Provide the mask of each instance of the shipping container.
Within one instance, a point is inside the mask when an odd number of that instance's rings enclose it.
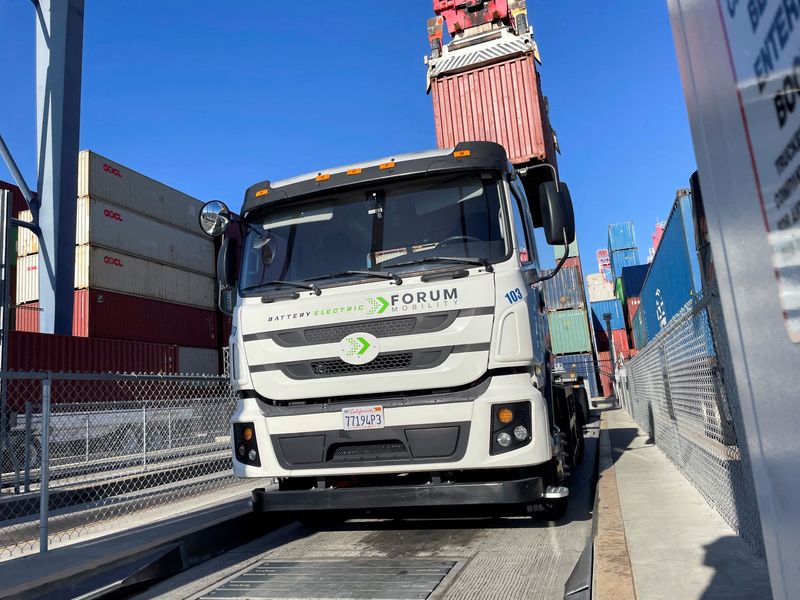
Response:
[[[545,281],[544,286],[545,305],[547,310],[555,310],[584,308],[583,289],[578,268],[565,266],[552,278]]]
[[[214,241],[200,232],[192,233],[168,224],[151,219],[136,212],[95,198],[83,197],[77,199],[76,245],[90,244],[124,252],[130,255],[183,268],[211,276],[215,275],[215,258]],[[17,244],[17,253],[19,257],[39,253],[38,237],[25,228],[20,234]],[[32,218],[30,211],[23,211],[19,218],[30,222]]]
[[[604,268],[610,267],[610,257],[608,249],[600,249],[596,251],[596,255],[598,267],[598,271],[602,272]]]
[[[568,247],[568,258],[575,258],[579,256],[578,243],[576,238]],[[553,247],[556,264],[563,258],[565,249],[564,245],[554,245]]]
[[[8,358],[9,369],[19,371],[41,371],[99,373],[104,372],[173,374],[177,372],[178,362],[178,346],[171,345],[42,334],[17,331],[13,331],[9,333]]]
[[[12,183],[0,180],[0,190],[5,190],[10,192],[11,196],[12,216],[16,216],[21,212],[27,210],[29,208],[19,187]],[[32,191],[32,196],[36,198],[36,193]]]
[[[612,360],[610,351],[598,352],[598,357],[597,361],[600,381],[600,391],[603,397],[609,397],[614,395],[613,385],[612,385],[614,370],[614,366]]]
[[[138,212],[151,218],[182,228],[191,233],[198,233],[199,213],[203,203],[192,197],[91,151],[86,150],[79,153],[78,170],[78,197],[86,196],[103,200]]]
[[[606,284],[604,277],[601,273],[592,273],[586,276],[586,281],[588,286],[601,286]]]
[[[640,261],[638,249],[634,248],[618,250],[616,250],[610,253],[611,257],[611,267],[612,275],[615,279],[621,276],[621,271],[626,267],[635,266],[640,264]]]
[[[437,143],[440,148],[449,148],[466,141],[491,141],[499,143],[506,149],[510,161],[516,165],[545,161],[555,165],[556,158],[553,139],[533,55],[528,54],[455,74],[434,78],[431,82]]]
[[[585,309],[553,311],[548,313],[548,321],[553,354],[574,354],[590,352],[592,348],[588,325],[587,313]]]
[[[88,288],[115,292],[210,309],[216,309],[216,280],[210,277],[175,267],[169,266],[98,247],[83,245],[76,248],[74,285],[76,289]],[[38,300],[39,282],[38,265],[39,261],[38,254],[20,258],[17,273],[17,283],[16,304],[23,304]]]
[[[616,351],[626,350],[630,349],[630,343],[627,329],[612,329],[612,337]],[[598,351],[610,351],[610,346],[608,336],[606,331],[598,329],[594,331],[596,347]]]
[[[700,268],[697,256],[691,202],[691,196],[680,196],[674,204],[659,247],[642,288],[640,312],[643,312],[648,339],[652,339],[696,294],[700,287]]]
[[[220,355],[218,350],[205,348],[180,347],[178,350],[178,364],[179,372],[183,374],[200,375],[219,375],[220,371],[219,366]]]
[[[625,315],[627,327],[630,329],[632,328],[632,322],[635,315],[640,305],[640,297],[634,296],[626,299],[625,308]]]
[[[616,224],[612,224],[608,226],[608,248],[610,252],[617,250],[629,249],[637,247],[635,236],[634,225],[632,221]]]
[[[613,272],[610,266],[609,266],[602,269],[602,274],[605,280],[609,283],[613,281],[614,275],[613,277]]]
[[[595,330],[599,329],[602,331],[606,331],[606,323],[604,320],[604,314],[609,313],[611,316],[611,329],[625,329],[625,324],[622,306],[618,299],[608,300],[590,303],[593,319],[593,323]]]
[[[622,282],[621,278],[616,278],[614,284],[614,295],[624,306],[625,298],[623,291]]]
[[[644,316],[644,312],[640,306],[631,319],[632,339],[634,348],[641,350],[646,346],[649,340]]]
[[[229,334],[221,336],[217,334],[219,315],[212,310],[93,289],[75,290],[73,309],[73,336],[127,340],[184,346],[214,348],[227,343]],[[39,333],[39,306],[37,302],[16,306],[16,330]]]
[[[655,230],[652,236],[653,248],[656,252],[663,236],[665,226],[665,222],[660,222],[656,224]]]
[[[583,281],[581,261],[580,263],[580,257],[568,257],[565,261],[563,266],[576,269],[580,278],[581,282]]]
[[[589,393],[592,398],[598,396],[597,375],[596,361],[591,353],[578,354],[555,356],[554,363],[557,369],[560,367],[568,374],[574,374],[585,379],[589,385]]]
[[[623,268],[621,272],[622,287],[622,291],[625,298],[635,296],[639,296],[649,269],[649,265],[637,265]]]
[[[596,302],[612,300],[615,298],[613,284],[604,280],[601,275],[599,280],[591,280],[588,284],[588,294],[589,302]]]

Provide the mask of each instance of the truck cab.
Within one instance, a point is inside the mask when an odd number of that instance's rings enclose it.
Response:
[[[240,395],[232,420],[233,469],[238,477],[276,478],[279,488],[254,491],[254,508],[266,511],[310,511],[468,504],[563,508],[567,499],[566,476],[581,452],[581,418],[565,388],[554,387],[534,227],[544,227],[548,243],[569,243],[574,236],[571,201],[563,183],[545,182],[532,202],[502,146],[489,142],[469,142],[452,148],[397,156],[316,172],[278,182],[262,181],[248,188],[239,218],[219,202],[208,203],[200,215],[201,227],[209,235],[221,235],[228,226],[242,228],[241,268],[235,235],[224,240],[217,263],[220,288],[236,292],[230,345],[230,378]]]

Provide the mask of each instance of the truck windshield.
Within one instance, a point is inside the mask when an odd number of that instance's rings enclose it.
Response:
[[[440,264],[415,262],[433,256],[480,258],[495,262],[508,255],[511,246],[501,207],[498,180],[476,174],[413,181],[392,186],[343,193],[258,213],[258,217],[248,221],[240,289],[253,291],[274,281],[305,281],[351,270],[388,269],[395,263],[400,271],[442,268]]]

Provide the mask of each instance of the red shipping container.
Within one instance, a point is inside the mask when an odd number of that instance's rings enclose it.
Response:
[[[169,374],[177,372],[178,360],[178,347],[171,345],[63,336],[14,331],[9,336],[8,364],[10,370],[29,370],[63,372],[124,372]]]
[[[11,183],[0,180],[0,190],[7,190],[11,192],[12,202],[12,212],[13,216],[17,216],[19,212],[26,210],[29,208],[25,200],[19,187]],[[34,199],[36,196],[35,192],[32,192]]]
[[[612,385],[614,369],[611,358],[610,352],[598,352],[598,369],[600,378],[602,394],[605,398],[613,395],[613,387]]]
[[[112,339],[195,347],[216,348],[220,342],[217,333],[217,315],[215,311],[111,292],[91,289],[75,290],[73,313],[73,336]],[[16,327],[18,331],[39,332],[39,310],[37,301],[16,307]]]
[[[612,331],[612,337],[616,351],[629,350],[630,346],[627,330],[625,329],[616,329]],[[610,349],[608,337],[606,331],[595,331],[595,338],[598,351],[608,352]]]
[[[636,296],[637,297],[630,297],[626,299],[625,312],[628,328],[632,328],[632,322],[635,315],[639,307],[641,302],[640,297]]]
[[[466,141],[491,141],[499,143],[505,148],[512,163],[516,165],[545,161],[556,164],[555,148],[544,99],[540,92],[540,80],[532,53],[459,73],[435,78],[431,82],[437,143],[440,148],[449,148]]]

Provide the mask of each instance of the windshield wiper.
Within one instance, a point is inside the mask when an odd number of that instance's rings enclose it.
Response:
[[[274,280],[264,285],[271,285],[275,284],[302,289],[306,289],[311,291],[317,296],[321,295],[322,291],[319,287],[312,283],[295,282],[289,281]]]
[[[359,275],[389,280],[393,280],[396,285],[401,285],[403,281],[401,277],[391,272],[360,270],[347,270],[338,273],[319,276],[302,280],[305,281],[316,281],[326,279],[331,279],[351,275]]]
[[[486,271],[490,273],[494,271],[492,264],[487,259],[478,257],[477,258],[469,257],[438,257],[427,257],[411,261],[395,263],[391,266],[396,267],[407,266],[425,263],[438,262],[449,262],[453,263],[474,265],[479,266],[483,266]]]

